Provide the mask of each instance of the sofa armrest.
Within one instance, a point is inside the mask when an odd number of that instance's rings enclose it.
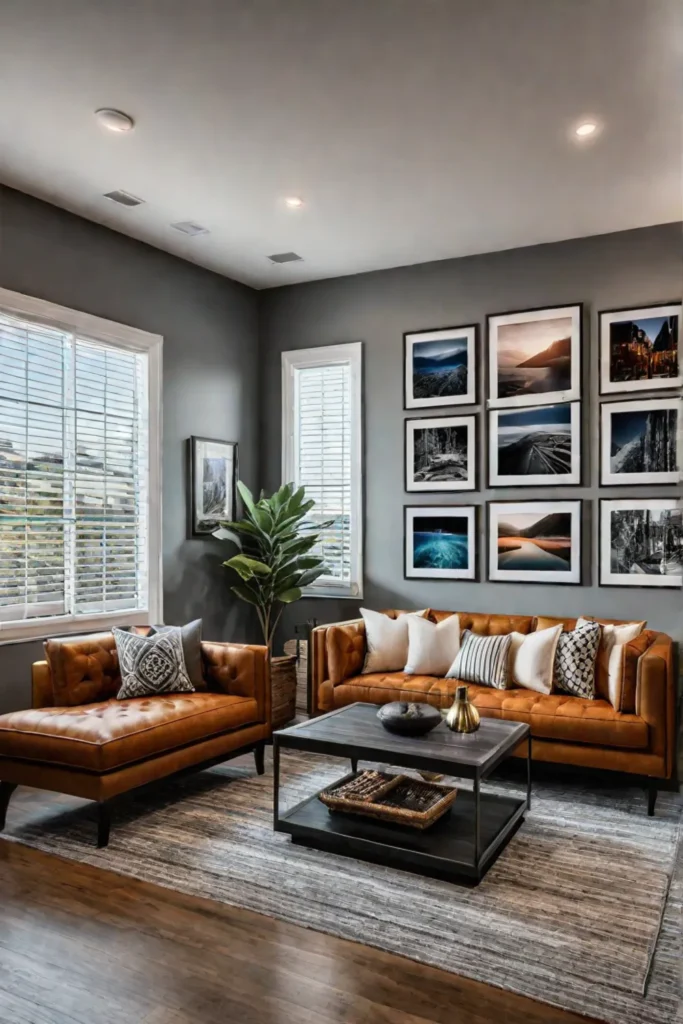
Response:
[[[263,721],[270,722],[271,713],[270,665],[267,647],[262,645],[251,645],[222,642],[202,642],[201,646],[204,675],[211,689],[222,691],[230,695],[250,697],[257,701],[260,717]]]
[[[54,706],[54,697],[50,670],[48,662],[44,660],[32,663],[32,708],[37,708],[50,707]]]
[[[661,632],[639,660],[636,687],[636,713],[648,723],[650,734],[650,751],[662,759],[663,769],[663,777],[670,778],[673,772],[675,749],[675,693],[676,687],[674,646],[672,638]]]
[[[309,697],[309,704],[312,715],[320,714],[320,687],[329,679],[330,671],[328,657],[328,632],[335,627],[363,627],[363,618],[330,623],[316,627],[311,631],[310,644],[310,655],[311,663],[309,675],[309,683],[311,690]]]

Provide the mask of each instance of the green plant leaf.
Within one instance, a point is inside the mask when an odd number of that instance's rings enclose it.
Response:
[[[279,594],[277,598],[281,603],[287,604],[292,603],[298,600],[302,597],[302,593],[299,587],[294,587]]]
[[[250,557],[242,553],[234,556],[223,564],[233,569],[240,575],[243,580],[248,580],[255,576],[269,576],[272,570],[268,565],[256,559]]]
[[[235,544],[241,549],[243,543],[241,538],[235,531],[219,526],[220,527],[213,532],[213,536],[221,540],[225,540]]]
[[[282,546],[282,551],[289,557],[294,555],[303,554],[311,550],[317,544],[319,539],[317,534],[306,537],[298,537],[296,540],[288,542]]]
[[[309,585],[322,575],[325,573],[325,566],[303,572],[296,584],[299,588],[304,587]]]
[[[242,600],[258,607],[260,603],[254,594],[248,590],[246,586],[242,584],[236,584],[231,587],[231,591]]]
[[[252,494],[248,487],[240,479],[237,483],[237,489],[244,504],[252,515],[255,508],[255,505]]]

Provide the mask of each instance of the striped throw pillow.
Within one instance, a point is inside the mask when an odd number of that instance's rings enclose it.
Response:
[[[508,662],[512,637],[510,635],[490,636],[479,636],[466,629],[462,635],[460,649],[447,673],[447,677],[505,690],[508,683]]]

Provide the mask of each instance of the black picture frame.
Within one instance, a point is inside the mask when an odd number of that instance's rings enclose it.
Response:
[[[479,489],[479,416],[477,412],[460,415],[406,417],[404,421],[404,450],[403,454],[404,478],[404,491],[408,494],[452,494],[469,493]],[[433,420],[438,420],[440,426],[449,426],[448,421],[459,420],[470,421],[468,428],[468,467],[472,467],[472,484],[464,487],[460,486],[440,487],[429,486],[409,487],[408,466],[408,444],[410,425],[422,422],[426,423]]]
[[[582,400],[583,386],[585,331],[585,311],[583,301],[559,305],[549,305],[504,311],[487,314],[486,321],[485,349],[486,357],[484,361],[486,380],[486,409],[509,410],[544,404],[564,404]],[[543,392],[532,394],[520,402],[510,402],[506,399],[499,399],[491,395],[491,347],[492,337],[491,322],[497,318],[564,310],[577,310],[578,332],[578,339],[576,347],[578,358],[578,365],[575,376],[576,381],[576,393],[572,394],[573,389],[570,387],[567,392]],[[543,401],[543,395],[563,396]],[[570,381],[574,376],[574,372],[572,368]]]
[[[210,536],[217,527],[220,520],[233,520],[236,515],[236,482],[238,475],[238,443],[193,435],[187,441],[187,497],[188,519],[188,537],[195,538]],[[197,495],[200,482],[198,478],[202,456],[201,446],[213,446],[226,449],[226,460],[228,450],[232,468],[226,481],[225,496],[226,500],[225,509],[226,514],[214,519],[203,519],[197,507]],[[216,458],[221,456],[211,456]]]
[[[541,479],[526,482],[523,477],[516,478],[515,482],[508,483],[494,482],[492,476],[491,450],[493,439],[492,423],[495,418],[510,413],[524,413],[537,407],[530,406],[513,409],[487,409],[487,425],[485,449],[485,472],[488,489],[499,489],[508,490],[512,488],[536,488],[557,487],[573,489],[584,486],[584,481],[586,477],[586,458],[582,417],[582,404],[580,400],[572,402],[554,404],[570,406],[573,415],[576,408],[577,425],[576,426],[578,454],[578,480],[574,482],[568,482],[562,478],[557,478],[550,473]],[[553,408],[549,405],[539,408]],[[574,436],[572,432],[572,441]]]
[[[423,416],[426,410],[444,408],[457,408],[478,405],[481,385],[478,369],[480,346],[480,325],[476,323],[450,326],[434,327],[412,330],[403,332],[403,410],[411,412],[420,411]],[[473,385],[471,391],[468,386],[465,396],[438,401],[429,399],[421,400],[411,399],[412,383],[409,379],[407,361],[409,339],[417,335],[439,334],[443,332],[471,332],[471,347],[468,342],[468,372],[470,365],[470,356],[472,356],[472,371]]]
[[[454,504],[432,504],[404,505],[403,539],[403,580],[427,580],[431,582],[441,582],[474,583],[481,582],[479,545],[480,539],[481,505],[472,503]],[[472,511],[473,517],[473,576],[445,576],[439,577],[432,575],[408,575],[407,541],[408,537],[408,519],[410,510],[433,510],[438,510],[447,516],[449,512],[457,514],[459,510]]]
[[[636,488],[669,487],[674,486],[680,482],[681,461],[683,457],[683,453],[679,439],[681,432],[681,418],[683,412],[680,400],[676,396],[650,396],[641,398],[603,401],[599,405],[599,469],[601,487],[623,487]],[[614,406],[621,406],[623,411],[628,411],[622,407],[655,405],[658,403],[669,404],[677,416],[674,442],[677,454],[678,468],[670,472],[670,478],[666,480],[653,479],[659,475],[655,471],[635,474],[624,474],[630,479],[618,479],[619,474],[611,474],[606,464],[609,460],[610,436],[606,435],[604,422],[605,416],[604,411]],[[633,476],[643,476],[641,480],[633,480]]]
[[[669,301],[660,301],[644,303],[629,307],[621,307],[599,310],[597,314],[598,324],[597,371],[600,397],[611,398],[617,395],[628,395],[635,396],[653,391],[676,390],[683,386],[683,352],[681,348],[683,341],[683,304],[680,298]],[[605,336],[606,323],[604,318],[617,314],[651,314],[658,310],[662,310],[676,306],[678,310],[678,336],[677,340],[678,350],[679,373],[677,378],[653,378],[660,383],[652,383],[652,379],[635,382],[610,382],[609,377],[609,368],[605,373],[605,345],[609,345],[609,338]],[[624,386],[605,386],[613,383]],[[606,365],[609,367],[609,351]]]
[[[654,592],[662,590],[681,590],[683,582],[662,583],[657,585],[634,582],[603,582],[603,543],[610,543],[605,537],[605,532],[603,526],[603,506],[617,502],[623,505],[632,504],[636,506],[641,506],[649,504],[669,505],[671,511],[679,511],[683,517],[680,503],[674,498],[647,498],[643,499],[633,498],[600,498],[598,514],[598,545],[597,568],[597,582],[599,588],[624,590],[633,589]],[[636,580],[640,578],[634,574],[624,578]],[[654,576],[651,578],[667,578]],[[643,578],[647,578],[644,574]]]
[[[587,538],[590,534],[590,513],[591,503],[590,499],[576,498],[567,499],[557,498],[550,502],[539,499],[534,499],[515,501],[511,499],[492,499],[486,501],[486,531],[485,535],[486,557],[486,576],[487,582],[499,584],[518,585],[571,586],[583,586],[585,581],[585,553]],[[491,562],[491,505],[542,505],[553,504],[572,504],[578,506],[578,514],[577,519],[579,532],[578,545],[578,579],[568,580],[546,579],[496,579],[491,576],[492,567]]]

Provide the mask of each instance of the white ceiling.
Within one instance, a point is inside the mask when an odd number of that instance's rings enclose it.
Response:
[[[681,215],[679,93],[683,27],[680,0],[0,0],[0,180],[127,234],[259,288],[677,220]],[[103,105],[124,109],[136,119],[136,130],[126,135],[105,132],[92,114]],[[605,122],[600,138],[581,146],[570,137],[573,124],[590,116]],[[136,209],[118,208],[101,195],[121,188],[147,200]],[[188,239],[170,228],[170,223],[190,219],[207,226],[211,234]],[[271,266],[267,254],[296,250],[305,262]],[[287,195],[303,196],[306,208],[292,212],[282,202]]]

